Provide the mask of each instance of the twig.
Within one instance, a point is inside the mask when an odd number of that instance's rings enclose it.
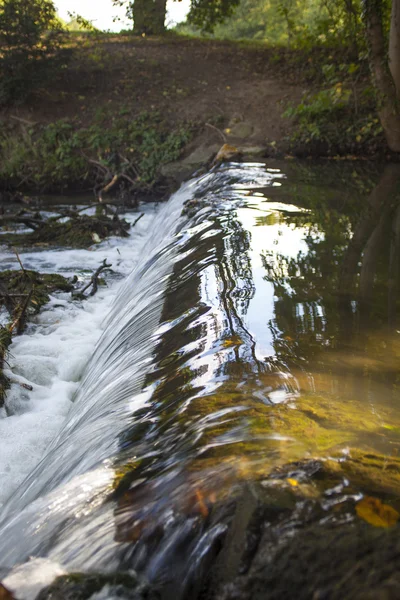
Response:
[[[206,126],[212,129],[218,133],[221,137],[225,144],[226,142],[227,144],[227,139],[224,133],[219,129],[213,125],[208,123],[205,123],[205,127]]]
[[[130,176],[125,173],[121,173],[113,176],[111,180],[106,186],[101,189],[98,195],[99,200],[102,204],[102,197],[103,193],[107,193],[108,192],[117,184],[120,179],[125,179],[131,183],[132,185],[136,185],[136,181],[130,177]]]
[[[18,385],[27,390],[32,391],[33,391],[33,386],[30,385],[25,383],[20,382],[17,380],[12,378],[8,378],[10,383]]]
[[[131,226],[133,228],[139,221],[144,215],[146,213],[141,213],[140,215],[134,222]]]
[[[130,167],[135,174],[138,179],[139,176],[139,172],[135,165],[130,162],[125,156],[121,155],[120,156],[125,163]]]
[[[33,122],[23,118],[19,117],[15,115],[10,115],[10,118],[18,121],[27,125],[31,126],[35,126],[37,123],[38,122]]]
[[[26,272],[23,265],[18,252],[16,248],[13,246],[12,248],[15,254],[22,271],[24,274],[25,276],[26,274]]]
[[[103,270],[112,266],[112,264],[107,264],[106,260],[105,258],[101,265],[95,272],[92,276],[90,280],[82,289],[72,293],[72,296],[76,298],[84,298],[84,292],[91,286],[93,286],[89,296],[93,296],[97,292],[98,288],[98,279],[100,274]]]

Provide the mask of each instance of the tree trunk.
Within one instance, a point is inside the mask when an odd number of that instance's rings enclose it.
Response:
[[[165,33],[166,5],[166,0],[134,0],[133,9],[134,33],[140,35],[144,34],[149,35],[159,35]]]
[[[391,24],[390,27],[389,50],[389,65],[396,89],[398,99],[400,99],[400,0],[392,0]]]
[[[395,152],[400,152],[400,118],[398,110],[396,90],[394,81],[389,68],[386,56],[386,49],[382,23],[382,15],[381,0],[364,0],[364,13],[366,28],[367,43],[369,50],[369,59],[371,71],[378,97],[378,114],[390,149]],[[398,5],[398,0],[393,0],[394,4]],[[393,41],[393,52],[395,44]],[[393,65],[397,63],[394,59]]]

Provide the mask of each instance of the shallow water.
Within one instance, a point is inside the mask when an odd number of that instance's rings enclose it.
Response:
[[[208,552],[226,531],[226,523],[215,514],[244,481],[267,481],[278,468],[315,458],[345,462],[361,452],[396,460],[400,444],[399,375],[400,340],[398,290],[400,241],[400,216],[397,193],[400,170],[390,164],[383,173],[370,166],[287,164],[231,164],[184,185],[153,222],[138,264],[122,287],[107,319],[104,332],[78,386],[79,373],[73,376],[74,402],[65,423],[39,467],[26,480],[3,509],[0,542],[2,564],[8,571],[30,557],[47,559],[66,570],[136,568],[153,581],[163,581],[169,595],[185,596],[204,565]],[[326,502],[327,513],[345,498],[359,498],[370,490],[343,478],[332,503]],[[393,493],[381,492],[397,507],[400,470],[396,461],[391,467]],[[22,256],[24,261],[51,266],[51,258],[46,254]],[[23,337],[34,340],[42,331],[39,327]],[[81,369],[90,350],[89,346],[78,359]],[[32,368],[46,380],[45,369]],[[33,404],[25,414],[36,413]],[[59,410],[61,419],[69,407]]]

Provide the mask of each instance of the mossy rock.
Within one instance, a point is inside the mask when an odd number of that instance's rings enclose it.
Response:
[[[7,270],[0,273],[0,303],[6,306],[10,313],[12,318],[16,317],[21,304],[26,296],[30,293],[29,305],[26,310],[31,314],[39,312],[40,308],[49,301],[49,294],[59,291],[69,292],[73,290],[73,285],[69,280],[62,276],[57,274],[43,274],[30,270]],[[21,294],[20,298],[17,297]]]
[[[99,216],[93,217],[86,215],[77,215],[64,222],[54,219],[50,219],[41,225],[31,233],[23,234],[7,234],[3,236],[4,240],[16,245],[51,245],[73,247],[87,247],[104,239],[113,235],[123,237],[130,237],[128,232],[130,225],[126,221],[118,218],[109,218],[105,216]]]
[[[94,594],[106,588],[108,596],[113,597],[119,597],[125,600],[159,600],[160,596],[157,591],[151,588],[147,583],[140,581],[134,572],[116,572],[111,574],[93,573],[73,573],[59,577],[49,586],[41,591],[36,598],[36,600],[88,600]]]

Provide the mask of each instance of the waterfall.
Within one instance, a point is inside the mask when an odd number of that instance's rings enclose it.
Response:
[[[255,292],[249,255],[251,237],[231,211],[241,205],[244,188],[267,186],[280,175],[274,170],[266,171],[264,165],[250,164],[219,169],[183,185],[158,214],[138,264],[123,286],[109,316],[103,334],[87,367],[65,425],[49,447],[45,457],[5,506],[0,517],[0,546],[1,566],[6,572],[30,559],[46,558],[68,571],[113,570],[134,567],[153,580],[174,579],[170,592],[177,597],[191,587],[194,575],[204,568],[207,552],[225,535],[226,525],[222,519],[206,520],[217,488],[221,498],[231,490],[240,465],[231,449],[237,444],[252,444],[244,416],[247,388],[264,397],[259,377],[266,370],[257,353],[255,340],[244,319]],[[270,377],[276,386],[292,395],[294,383],[273,364]]]

